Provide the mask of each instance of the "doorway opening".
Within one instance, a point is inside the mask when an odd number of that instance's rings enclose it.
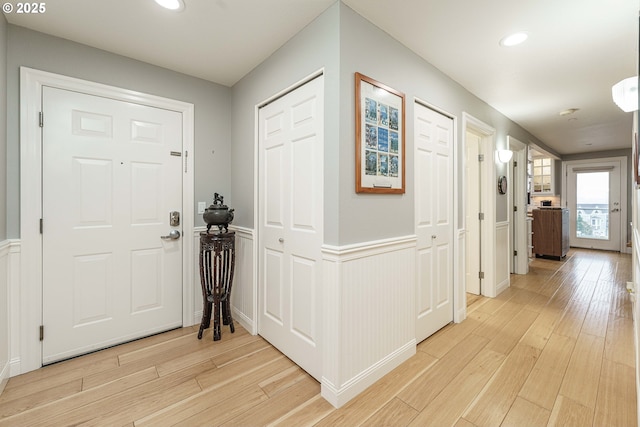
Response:
[[[486,190],[495,187],[488,185],[495,181],[496,171],[494,157],[495,147],[494,136],[496,130],[481,121],[465,113],[463,117],[463,125],[464,139],[463,146],[465,151],[463,201],[464,216],[465,274],[465,290],[469,293],[491,297],[495,297],[498,293],[496,282],[495,256],[496,252],[496,229],[495,225],[496,205],[496,192]]]

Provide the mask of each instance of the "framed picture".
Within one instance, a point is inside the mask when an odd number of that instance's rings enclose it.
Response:
[[[359,73],[355,73],[356,103],[356,193],[382,193],[401,194],[405,192],[405,95],[379,82]]]

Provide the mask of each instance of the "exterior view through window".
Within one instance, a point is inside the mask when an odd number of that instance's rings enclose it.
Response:
[[[576,174],[576,183],[577,187],[576,196],[576,238],[583,238],[609,240],[609,172],[581,172]]]

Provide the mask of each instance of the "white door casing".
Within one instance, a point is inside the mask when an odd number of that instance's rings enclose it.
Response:
[[[465,187],[466,191],[465,200],[465,274],[466,292],[477,295],[481,295],[481,280],[479,274],[481,270],[481,230],[479,216],[481,212],[481,201],[482,183],[480,171],[480,163],[478,159],[480,151],[480,137],[471,132],[467,132],[465,140]]]
[[[258,178],[258,227],[259,333],[267,340],[318,380],[322,374],[322,362],[320,309],[322,277],[323,210],[324,108],[324,79],[321,75],[260,108],[258,115]]]
[[[626,230],[627,214],[626,210],[627,202],[626,183],[627,158],[605,158],[589,160],[563,162],[564,191],[563,205],[569,208],[570,220],[570,245],[576,247],[625,252],[624,236],[626,238]],[[585,238],[576,236],[577,216],[577,196],[576,191],[577,175],[583,173],[594,173],[599,172],[608,174],[609,182],[609,196],[608,205],[601,207],[608,210],[609,234],[608,238]]]
[[[416,339],[419,343],[453,320],[454,298],[453,280],[454,228],[454,187],[453,183],[454,135],[453,119],[415,102],[415,171],[416,189],[415,193],[417,245],[416,252],[416,308],[417,312]]]
[[[509,253],[513,254],[512,272],[516,274],[528,274],[528,239],[526,233],[527,197],[527,148],[525,144],[510,136],[507,136],[509,149],[513,151],[513,157],[510,163],[510,174],[508,182],[508,192],[510,200],[508,204],[509,209],[513,209],[512,221],[510,223],[510,240],[513,246]]]
[[[170,211],[181,216],[182,194],[182,116],[177,112],[60,89],[45,87],[43,91],[43,114],[46,119],[43,131],[43,321],[45,331],[43,343],[43,364],[49,363],[182,325],[182,223],[169,225]],[[177,239],[161,239],[173,230]]]
[[[20,338],[18,346],[12,350],[12,373],[24,373],[42,367],[42,344],[39,338],[39,330],[42,323],[42,238],[39,229],[42,213],[42,130],[39,126],[39,117],[42,106],[42,91],[45,86],[63,89],[166,109],[178,112],[182,115],[183,166],[182,193],[182,228],[185,232],[183,236],[182,283],[183,326],[194,324],[194,273],[192,264],[193,256],[193,215],[194,165],[192,153],[194,144],[194,108],[193,104],[69,77],[21,66],[20,91],[20,224],[21,245],[20,288],[14,290],[19,297],[19,308],[12,313],[11,334]]]
[[[463,113],[462,120],[462,126],[464,138],[463,146],[465,147],[469,144],[468,140],[475,139],[479,146],[479,154],[483,159],[479,164],[479,180],[482,184],[483,191],[479,192],[480,198],[480,208],[484,218],[479,224],[479,238],[473,243],[467,239],[472,236],[466,234],[465,239],[466,249],[465,254],[469,256],[480,257],[480,270],[484,276],[481,282],[481,294],[490,297],[495,297],[497,293],[495,253],[496,253],[496,183],[495,150],[495,129],[467,113]],[[470,196],[477,189],[475,180],[469,185],[470,180],[466,174],[466,162],[463,194],[465,199]],[[479,217],[472,218],[465,205],[465,232],[470,222],[477,222]],[[474,262],[467,260],[468,265],[476,266]],[[475,249],[478,239],[480,247],[479,251]],[[476,275],[479,272],[471,271],[466,273]]]

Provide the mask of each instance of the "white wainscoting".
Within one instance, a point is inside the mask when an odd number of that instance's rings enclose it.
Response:
[[[467,315],[466,305],[466,285],[465,281],[466,275],[466,260],[465,255],[466,249],[465,245],[466,243],[465,239],[466,233],[466,229],[458,229],[456,233],[457,246],[456,247],[456,258],[453,263],[454,273],[454,294],[456,299],[456,303],[454,306],[454,322],[459,323],[466,319]]]
[[[323,357],[322,396],[336,407],[340,407],[383,376],[416,353],[415,326],[415,264],[416,236],[397,238],[339,247],[324,245],[323,250],[323,295],[322,299]]]
[[[496,291],[496,295],[498,295],[510,286],[510,254],[509,227],[510,223],[508,221],[496,223],[496,233],[495,268]]]
[[[236,256],[231,300],[233,321],[238,323],[249,332],[254,335],[258,333],[256,317],[257,308],[257,302],[254,284],[255,270],[253,256],[254,237],[253,230],[241,227],[230,226],[229,229],[236,232],[235,252]],[[199,236],[200,232],[206,231],[206,227],[195,227],[194,232],[194,291],[194,320],[193,324],[197,325],[201,322],[203,307],[199,268],[199,247],[200,243]]]
[[[0,393],[4,387],[8,378],[20,374],[20,355],[19,351],[20,339],[19,321],[20,263],[20,240],[6,240],[0,243]]]
[[[9,258],[11,243],[6,240],[0,243],[0,393],[2,393],[10,375],[10,348],[9,311],[9,302],[10,298],[9,289]]]

